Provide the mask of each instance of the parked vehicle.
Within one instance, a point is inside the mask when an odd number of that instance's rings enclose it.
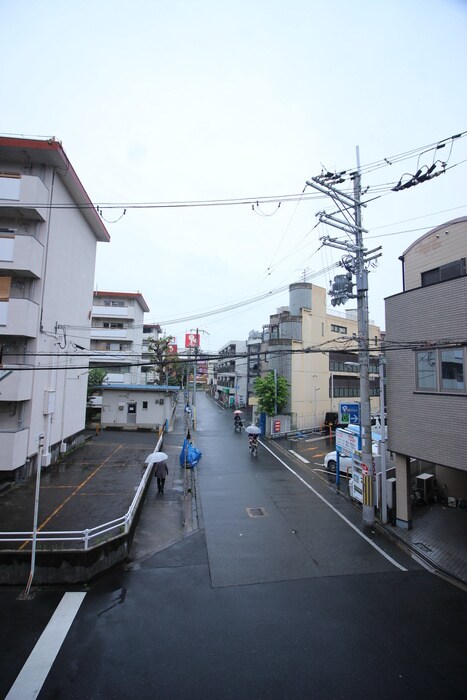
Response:
[[[324,465],[327,470],[335,473],[336,469],[337,461],[337,452],[335,451],[327,453],[324,459]],[[347,470],[349,470],[349,473],[352,465],[352,458],[341,454],[339,461],[339,469],[340,473],[347,474]]]
[[[339,472],[345,474],[350,474],[352,466],[353,458],[341,453],[339,460]],[[324,460],[324,465],[327,470],[334,473],[336,471],[337,457],[337,452],[333,451],[326,454]],[[372,450],[374,455],[378,455],[378,446],[376,442],[373,442]]]

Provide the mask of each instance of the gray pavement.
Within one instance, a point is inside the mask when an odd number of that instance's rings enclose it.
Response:
[[[295,504],[307,497],[298,481],[291,479],[279,462],[270,462],[267,478],[270,482],[267,492],[260,470],[250,463],[245,434],[235,434],[230,428],[230,413],[200,392],[197,396],[198,412],[197,430],[191,432],[195,445],[210,454],[210,460],[201,461],[193,470],[181,468],[178,460],[186,430],[183,401],[179,402],[172,430],[164,436],[163,450],[169,455],[169,472],[164,495],[157,494],[156,482],[153,478],[142,510],[127,564],[128,569],[140,568],[148,558],[191,535],[208,522],[206,537],[211,564],[211,579],[214,586],[277,580],[281,575],[274,560],[264,548],[265,537],[275,533],[273,540],[290,577],[298,579],[318,575],[310,561],[319,561],[319,576],[324,572],[333,573],[336,553],[321,545],[319,537],[320,504],[316,505],[299,521]],[[89,440],[43,474],[40,496],[39,525],[43,530],[80,530],[122,516],[128,509],[145,468],[144,460],[158,442],[154,433],[106,431],[97,436],[91,434]],[[438,506],[419,508],[414,512],[414,530],[407,532],[389,526],[377,535],[380,543],[397,541],[428,564],[463,582],[467,582],[467,514]],[[345,488],[341,494],[336,493],[331,477],[319,468],[322,452],[332,448],[293,442],[293,450],[299,452],[302,447],[312,452],[316,462],[308,469],[290,454],[286,444],[266,441],[267,446],[312,480],[315,489],[322,489],[335,508],[359,527],[361,523],[360,511],[345,496]],[[0,531],[31,531],[35,487],[32,481],[26,484],[18,484],[0,495]],[[352,543],[350,539],[346,548],[339,547],[339,556],[348,551],[349,574],[352,572]],[[233,552],[241,554],[242,570],[233,570],[229,563],[239,559],[229,555]],[[211,465],[226,464],[221,473],[213,473]],[[235,456],[240,445],[246,449],[239,459]],[[383,563],[375,561],[375,571],[380,571]],[[338,542],[347,535],[342,531],[338,533]]]
[[[430,505],[414,504],[412,511],[413,526],[411,530],[404,530],[390,523],[386,525],[378,524],[378,528],[387,536],[404,546],[428,566],[462,583],[467,585],[467,511],[456,508],[452,508],[440,503]],[[291,440],[282,439],[274,442],[277,449],[290,458],[290,449],[311,461],[309,469],[328,483],[335,485],[335,475],[327,472],[322,468],[324,454],[335,449],[334,440],[327,438],[322,441],[305,437]],[[350,500],[346,479],[341,476],[340,492],[342,500]]]

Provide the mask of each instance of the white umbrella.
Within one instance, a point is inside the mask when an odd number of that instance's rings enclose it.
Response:
[[[168,455],[166,453],[162,452],[153,452],[146,458],[145,463],[151,465],[155,463],[164,461],[168,459]]]
[[[249,425],[245,430],[248,434],[253,434],[257,435],[261,433],[261,429],[257,426],[253,425]]]
[[[234,413],[234,415],[241,415],[242,413],[242,411],[240,410],[235,410]]]

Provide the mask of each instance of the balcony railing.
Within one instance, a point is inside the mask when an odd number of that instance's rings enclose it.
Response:
[[[27,299],[12,298],[7,301],[0,301],[0,336],[11,335],[30,337],[36,337],[38,330],[38,324],[39,306],[34,302]]]
[[[31,400],[32,394],[33,372],[30,365],[6,365],[4,364],[0,370],[0,400],[12,402]]]
[[[19,216],[26,219],[45,221],[47,218],[47,210],[46,205],[48,204],[49,194],[47,189],[39,177],[23,175],[20,177],[0,177],[0,212],[3,216],[14,217]]]
[[[92,310],[92,316],[102,318],[128,318],[133,319],[135,314],[134,313],[134,307],[122,306],[93,305]]]
[[[16,431],[0,431],[0,471],[11,471],[20,467],[25,463],[28,455],[28,444],[29,428]]]
[[[14,272],[20,276],[32,276],[38,278],[41,276],[43,253],[43,248],[37,240],[37,239],[29,235],[20,235],[4,236],[0,235],[0,270],[3,272]]]

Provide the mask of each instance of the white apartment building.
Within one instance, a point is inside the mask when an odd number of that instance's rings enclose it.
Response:
[[[141,384],[141,366],[143,355],[144,313],[150,311],[141,293],[133,293],[106,291],[95,291],[93,299],[91,337],[91,348],[90,366],[105,366],[107,373],[104,384]]]
[[[219,350],[219,357],[217,365],[217,379],[216,396],[221,402],[227,406],[245,406],[247,395],[247,381],[248,377],[247,366],[247,346],[246,341],[231,340]]]
[[[46,140],[0,137],[0,478],[11,478],[32,473],[38,465],[47,466],[71,445],[85,426],[88,356],[96,247],[97,241],[108,242],[110,236],[59,142],[54,139]]]

